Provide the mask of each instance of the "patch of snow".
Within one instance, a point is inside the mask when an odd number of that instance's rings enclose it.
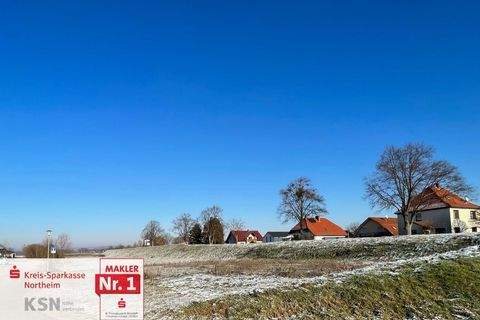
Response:
[[[160,319],[167,310],[175,310],[193,303],[220,298],[228,295],[251,294],[265,291],[271,289],[282,289],[291,290],[307,283],[321,285],[329,281],[340,283],[353,276],[357,275],[386,273],[395,275],[399,268],[408,264],[417,264],[426,263],[431,264],[446,260],[456,259],[462,257],[480,257],[480,247],[476,245],[457,250],[417,257],[400,259],[391,261],[378,261],[368,266],[353,270],[338,272],[327,275],[308,278],[293,278],[270,276],[236,275],[228,276],[219,276],[203,274],[196,274],[178,277],[161,277],[147,280],[146,285],[148,289],[145,304],[146,313],[150,319]]]
[[[168,318],[168,312],[177,310],[194,302],[206,301],[223,297],[228,295],[251,294],[271,289],[281,289],[290,290],[308,283],[318,285],[322,285],[328,281],[341,282],[353,276],[373,273],[396,275],[400,267],[410,264],[415,265],[416,271],[420,271],[423,265],[463,257],[480,257],[480,234],[462,234],[425,235],[367,238],[332,239],[320,241],[299,241],[242,245],[172,245],[152,247],[131,248],[107,251],[105,255],[109,257],[144,257],[146,265],[162,268],[169,264],[175,269],[175,264],[183,264],[196,262],[233,260],[247,258],[271,258],[272,264],[277,259],[298,259],[324,257],[338,257],[368,262],[368,265],[352,270],[337,272],[322,276],[298,278],[254,275],[238,275],[220,276],[199,273],[194,267],[185,273],[177,272],[166,272],[157,278],[145,279],[145,303],[146,319],[157,319]]]

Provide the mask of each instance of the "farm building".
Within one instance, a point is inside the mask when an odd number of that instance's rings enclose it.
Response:
[[[314,218],[307,218],[298,223],[291,229],[289,233],[294,236],[295,239],[316,240],[326,239],[333,238],[342,238],[347,237],[347,232],[342,228],[336,224],[325,218],[316,217]]]
[[[398,222],[397,218],[381,217],[369,217],[355,230],[354,235],[356,237],[368,237],[391,236],[398,236]]]
[[[428,198],[427,202],[417,214],[412,229],[412,234],[429,233],[447,233],[476,232],[480,232],[480,206],[471,202],[467,199],[465,199],[438,185],[436,185],[426,189],[422,195],[423,199]],[[401,234],[406,234],[404,217],[398,214],[398,229]]]
[[[263,238],[260,233],[256,230],[231,230],[226,240],[227,245],[228,244],[238,244],[251,243],[262,242]]]
[[[287,237],[289,236],[289,232],[287,231],[283,231],[277,232],[279,231],[270,231],[266,233],[263,238],[263,242],[267,243],[270,242],[276,242],[283,241],[285,237]]]

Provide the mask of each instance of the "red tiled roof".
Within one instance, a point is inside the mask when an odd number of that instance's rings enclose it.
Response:
[[[389,232],[393,235],[397,235],[399,234],[398,229],[398,220],[397,218],[379,217],[370,217],[366,219],[368,220],[369,218],[372,222],[373,221]]]
[[[255,236],[257,239],[257,241],[262,241],[263,239],[262,235],[256,230],[232,230],[231,233],[233,235],[237,242],[245,242],[247,241],[247,237],[251,234]]]
[[[430,186],[416,198],[420,201],[424,201],[426,205],[421,208],[421,211],[438,208],[445,207],[457,208],[474,209],[480,209],[480,206],[466,200],[447,189],[439,186]]]
[[[315,236],[347,236],[347,232],[342,228],[329,220],[325,218],[307,218],[298,223],[292,228],[290,232],[302,230],[307,229]]]

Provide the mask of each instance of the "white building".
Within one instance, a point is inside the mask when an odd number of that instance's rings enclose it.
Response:
[[[263,242],[267,242],[266,243],[270,242],[274,242],[285,241],[286,239],[287,238],[284,238],[289,236],[289,232],[287,231],[270,231],[266,233],[263,238]]]
[[[431,186],[425,192],[431,193],[432,197],[428,204],[416,215],[415,222],[412,227],[412,233],[417,234],[429,232],[436,233],[450,233],[473,232],[480,232],[480,206],[473,203],[457,195],[446,189],[439,186]],[[403,216],[398,215],[398,227],[400,234],[406,234],[405,229],[405,224]]]

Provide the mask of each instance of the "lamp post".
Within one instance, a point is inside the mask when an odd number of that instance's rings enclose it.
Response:
[[[48,229],[50,230],[45,231],[47,232],[47,259],[49,259],[50,255],[50,245],[52,234],[52,230]]]

